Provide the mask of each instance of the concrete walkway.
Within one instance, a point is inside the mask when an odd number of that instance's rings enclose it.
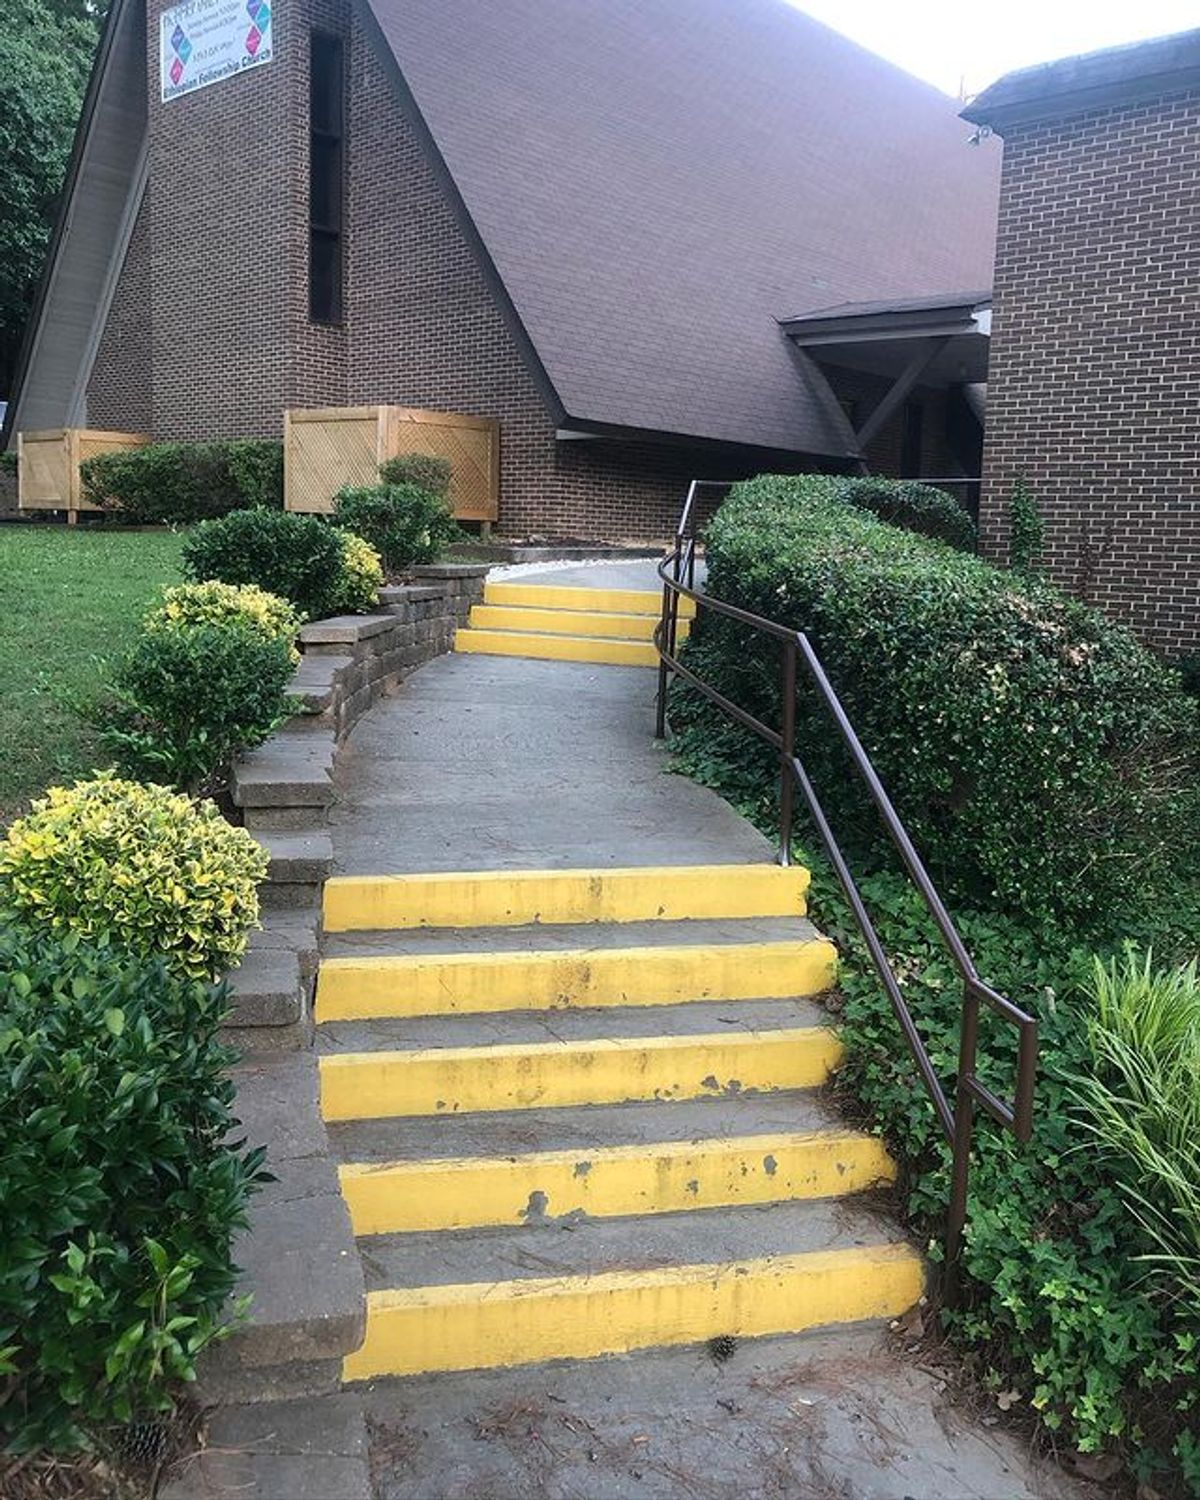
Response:
[[[652,739],[656,674],[648,670],[510,658],[448,655],[413,674],[396,697],[377,706],[353,732],[338,759],[332,832],[337,873],[749,862],[773,858],[767,842],[717,796],[683,777],[667,774],[665,751]]]
[[[719,1364],[702,1348],[660,1350],[597,1360],[376,1381],[322,1401],[260,1410],[257,1425],[314,1456],[312,1435],[366,1419],[374,1500],[505,1500],[516,1496],[590,1500],[758,1497],[953,1500],[1081,1500],[1091,1492],[1032,1460],[1021,1438],[957,1409],[946,1377],[874,1330],[743,1341]],[[662,750],[652,739],[655,673],[644,669],[450,655],[422,668],[357,727],[339,759],[332,829],[336,869],[348,873],[758,861],[772,856],[766,841],[714,794],[668,772]],[[525,584],[653,588],[653,564],[631,563],[525,575]],[[547,1265],[569,1260],[571,1224],[537,1232],[558,1236]],[[467,1120],[433,1122],[463,1127],[443,1142],[445,1152],[463,1150]],[[256,1419],[243,1415],[231,1424],[251,1442]],[[503,1116],[470,1126],[504,1132]],[[333,941],[332,952],[353,951],[354,937]]]

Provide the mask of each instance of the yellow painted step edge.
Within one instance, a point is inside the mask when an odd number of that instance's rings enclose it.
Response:
[[[810,873],[800,866],[736,865],[417,873],[393,875],[332,877],[325,883],[323,913],[325,931],[341,931],[665,920],[804,916]]]
[[[319,1062],[321,1111],[327,1121],[499,1111],[645,1100],[695,1098],[757,1090],[809,1088],[821,1085],[842,1059],[838,1037],[823,1027],[808,1027],[752,1032],[630,1038],[603,1038],[570,1043],[533,1043],[325,1055]]]
[[[345,1164],[338,1172],[356,1235],[516,1225],[535,1217],[577,1214],[600,1217],[669,1212],[840,1196],[895,1181],[895,1166],[879,1139],[859,1132],[834,1130],[639,1144],[630,1146],[529,1153],[507,1158],[457,1158]]]
[[[571,661],[607,665],[650,667],[658,664],[658,653],[652,644],[633,641],[598,639],[574,636],[557,636],[505,631],[479,630],[467,628],[456,631],[454,650],[458,653],[483,654],[550,660]]]
[[[506,606],[568,610],[590,613],[601,613],[661,615],[662,590],[628,590],[494,582],[486,582],[483,603]],[[681,598],[679,608],[680,618],[692,618],[696,611],[695,602]]]
[[[473,628],[595,638],[651,641],[659,616],[560,610],[483,604],[472,606],[469,625]],[[686,639],[690,631],[690,620],[680,620],[676,638]]]
[[[824,938],[776,943],[695,945],[524,952],[460,953],[332,958],[323,961],[318,974],[316,1012],[317,1023],[343,1020],[576,1008],[602,1008],[631,1005],[664,1005],[700,1001],[808,997],[829,989],[836,974],[837,950]]]
[[[367,1294],[367,1331],[362,1347],[343,1361],[345,1381],[446,1370],[506,1367],[566,1357],[587,1358],[652,1347],[699,1343],[717,1335],[748,1337],[800,1332],[811,1328],[899,1316],[921,1298],[925,1271],[918,1255],[905,1244],[883,1244],[719,1264],[690,1265],[579,1276],[377,1291]]]

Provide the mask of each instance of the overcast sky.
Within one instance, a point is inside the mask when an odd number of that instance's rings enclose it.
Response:
[[[798,7],[890,60],[957,96],[961,87],[968,96],[977,93],[1008,70],[1056,58],[1200,26],[1200,4],[1195,0],[1143,0],[1127,5],[1110,0],[792,0]]]

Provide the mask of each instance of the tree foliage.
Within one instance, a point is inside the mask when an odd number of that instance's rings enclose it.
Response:
[[[35,0],[9,0],[0,34],[0,158],[4,163],[4,186],[0,198],[0,396],[10,393],[24,326],[44,260],[99,32],[98,13],[80,0],[60,0],[47,6]]]

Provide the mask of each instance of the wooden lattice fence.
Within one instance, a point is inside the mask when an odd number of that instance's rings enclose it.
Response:
[[[82,493],[80,466],[83,461],[96,455],[120,449],[142,446],[151,441],[147,435],[78,428],[65,428],[18,434],[18,503],[21,510],[57,510],[67,512],[69,524],[75,524],[81,512],[92,512],[102,509],[85,500]]]
[[[451,504],[456,518],[490,523],[497,518],[499,503],[499,424],[494,419],[394,406],[365,406],[286,411],[284,417],[285,508],[293,511],[330,512],[336,491],[346,484],[368,485],[377,481],[379,464],[388,458],[411,452],[445,457],[452,463]]]

